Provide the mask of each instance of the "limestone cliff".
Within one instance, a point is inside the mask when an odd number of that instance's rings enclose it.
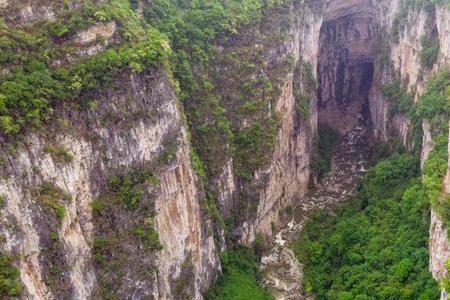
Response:
[[[0,191],[0,251],[16,254],[26,297],[32,299],[82,299],[102,297],[110,290],[122,298],[199,299],[220,271],[218,251],[226,249],[228,238],[248,244],[260,233],[270,237],[276,228],[289,222],[285,209],[303,202],[312,177],[312,164],[318,123],[326,123],[344,135],[362,122],[372,130],[374,138],[387,141],[397,135],[408,150],[414,147],[411,121],[404,113],[391,110],[391,103],[383,93],[383,86],[397,78],[403,87],[416,101],[424,89],[427,78],[450,59],[450,20],[448,8],[441,5],[430,11],[413,6],[403,7],[403,1],[339,0],[335,1],[295,1],[273,10],[256,24],[248,22],[239,32],[232,31],[228,40],[214,40],[208,53],[213,64],[205,67],[198,58],[187,63],[200,92],[179,102],[179,88],[172,73],[187,67],[181,64],[171,70],[164,61],[144,66],[132,60],[110,78],[110,82],[98,86],[85,102],[61,101],[52,110],[43,128],[27,131],[18,142],[2,137]],[[69,34],[67,28],[54,26],[49,48],[67,51],[51,62],[52,67],[66,66],[103,53],[127,39],[127,48],[132,47],[137,37],[127,30],[122,10],[118,10],[122,20],[95,11],[89,25]],[[69,15],[82,7],[82,1],[22,1],[0,0],[1,30],[26,25],[29,31],[57,20],[62,12]],[[430,234],[430,269],[437,280],[445,274],[444,263],[450,254],[447,230],[436,213],[432,212]],[[243,155],[231,147],[232,143],[254,146],[246,139],[253,136],[254,127],[264,134],[274,128],[270,143],[258,145],[265,149],[253,166],[244,165],[257,154],[251,148]],[[422,65],[420,53],[424,34],[439,40],[438,60],[426,69]],[[152,18],[151,1],[129,1],[136,4],[136,13],[126,16],[140,24],[130,28],[141,34],[145,16]],[[424,131],[422,161],[426,159],[434,144],[429,123],[425,120],[422,125]],[[69,81],[74,94],[81,82],[77,72]],[[201,175],[197,152],[210,173]],[[4,63],[0,74],[8,76],[14,66]],[[160,47],[170,53],[169,41],[164,41]],[[224,229],[224,218],[231,224],[228,233]],[[214,135],[215,130],[227,131],[222,135]],[[220,212],[220,218],[214,215],[214,208]],[[146,51],[134,53],[138,58]],[[49,50],[42,55],[54,54]]]
[[[368,120],[368,94],[372,85],[374,56],[373,49],[378,30],[375,7],[368,1],[336,1],[329,4],[325,19],[321,28],[321,37],[319,43],[320,48],[318,69],[319,77],[319,87],[318,92],[320,112],[319,117],[321,123],[325,123],[344,134],[351,130],[363,119]]]
[[[25,296],[30,299],[82,299],[107,297],[109,292],[121,298],[141,299],[147,297],[157,299],[202,299],[202,294],[220,271],[216,241],[222,250],[226,247],[223,232],[214,227],[204,207],[204,189],[192,166],[189,134],[183,118],[183,110],[176,97],[176,86],[168,69],[162,64],[143,69],[138,65],[116,74],[110,83],[99,87],[93,94],[87,110],[60,109],[46,130],[25,133],[14,149],[6,143],[1,147],[4,160],[0,182],[1,210],[0,233],[2,237],[0,251],[16,254]],[[294,21],[284,43],[262,47],[268,66],[283,66],[294,57],[285,72],[275,74],[279,83],[273,108],[269,106],[269,114],[278,116],[274,148],[268,164],[254,173],[251,185],[256,193],[257,213],[239,225],[236,231],[242,242],[251,242],[257,233],[272,235],[272,227],[286,221],[281,214],[285,208],[303,196],[307,189],[310,178],[313,141],[317,125],[317,101],[313,84],[316,74],[319,32],[322,19],[320,10],[303,2],[289,8]],[[58,67],[103,53],[109,46],[121,43],[123,21],[98,22],[73,34],[52,41],[55,47],[60,43],[70,44],[70,52],[51,63]],[[40,26],[56,19],[65,4],[65,13],[81,8],[79,1],[62,4],[43,1],[2,1],[0,5],[0,12],[6,26]],[[233,159],[229,158],[214,182],[219,206],[225,216],[242,186],[234,172]],[[301,92],[309,97],[307,115],[299,116],[295,94]],[[294,71],[307,64],[308,68],[301,73]],[[9,73],[8,66],[3,71]]]
[[[0,193],[5,201],[2,216],[1,230],[6,239],[5,250],[21,254],[20,265],[21,277],[29,297],[37,299],[54,299],[70,290],[73,298],[80,299],[88,298],[98,287],[98,280],[92,254],[95,230],[91,202],[97,198],[104,188],[106,177],[119,167],[125,169],[157,161],[169,142],[173,142],[173,157],[167,166],[155,166],[153,170],[158,178],[154,203],[156,214],[156,227],[163,249],[155,254],[154,260],[158,271],[151,276],[149,282],[141,282],[132,268],[127,275],[129,279],[121,286],[120,291],[133,290],[133,298],[139,298],[145,295],[152,295],[160,299],[173,299],[170,281],[177,278],[184,261],[189,258],[194,266],[193,287],[195,298],[201,298],[200,291],[205,290],[219,264],[212,236],[206,231],[198,201],[199,195],[189,157],[189,147],[177,107],[175,96],[163,70],[154,70],[146,75],[139,76],[124,74],[117,83],[123,88],[118,92],[109,92],[105,97],[110,100],[88,115],[77,115],[69,119],[72,129],[65,133],[54,132],[50,142],[46,137],[33,134],[29,135],[24,148],[13,157],[9,156],[5,174],[0,184]],[[61,244],[60,258],[67,267],[61,279],[64,283],[63,290],[49,288],[45,261],[46,247],[50,247],[48,237],[52,229],[57,231]],[[45,182],[50,182],[70,196],[70,200],[63,203],[66,212],[59,228],[54,224],[46,224],[50,208],[40,203],[38,188]],[[67,149],[73,156],[73,160],[67,164],[59,162],[44,150],[48,143],[55,143]],[[116,121],[107,127],[100,126],[100,115],[115,114]],[[139,257],[141,249],[137,246],[130,254]],[[128,117],[135,115],[135,119],[131,121],[125,117],[123,109],[126,105]],[[86,138],[86,134],[95,135],[95,142]],[[136,261],[132,264],[136,266],[140,263]]]
[[[261,181],[262,177],[266,179],[258,193],[259,202],[255,218],[244,223],[242,240],[248,242],[253,240],[257,232],[271,237],[273,226],[281,225],[287,220],[283,218],[283,211],[286,207],[291,206],[302,198],[306,192],[311,175],[311,164],[313,152],[313,139],[315,135],[317,126],[317,99],[314,90],[308,90],[306,74],[297,77],[293,68],[282,81],[279,97],[274,108],[274,113],[279,116],[280,125],[277,133],[275,147],[269,165],[255,174],[255,181]],[[295,23],[290,32],[290,37],[277,52],[284,56],[293,55],[295,59],[294,65],[300,66],[305,63],[309,63],[315,79],[318,53],[318,42],[322,17],[305,5],[301,7]],[[294,95],[297,87],[309,95],[309,110],[306,118],[299,117],[296,112],[296,100]],[[272,59],[280,59],[278,56]]]

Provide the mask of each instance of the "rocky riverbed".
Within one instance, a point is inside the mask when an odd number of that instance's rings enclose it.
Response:
[[[342,136],[333,154],[331,170],[324,178],[317,183],[315,187],[304,199],[300,199],[291,222],[284,228],[279,231],[274,240],[272,250],[262,257],[260,266],[264,276],[263,285],[271,291],[276,300],[310,300],[315,298],[302,292],[303,267],[298,261],[294,253],[289,247],[290,243],[298,237],[308,216],[316,209],[332,209],[348,199],[355,194],[360,180],[366,172],[370,155],[370,150],[368,132],[364,126],[359,126]]]

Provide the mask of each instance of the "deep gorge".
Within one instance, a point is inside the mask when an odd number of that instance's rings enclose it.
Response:
[[[448,142],[450,63],[450,10],[447,1],[328,0],[236,1],[109,0],[93,1],[0,0],[0,299],[271,299],[370,299],[364,287],[349,284],[353,279],[342,275],[341,270],[365,261],[382,261],[372,253],[396,253],[401,244],[409,241],[410,256],[395,257],[380,269],[366,267],[373,280],[363,281],[387,288],[375,297],[382,299],[434,299],[441,289],[441,299],[446,299],[448,285],[446,262],[450,255],[448,236]],[[358,231],[387,246],[378,248],[357,238]],[[383,223],[392,223],[396,229],[381,237]],[[334,256],[335,242],[346,248]],[[345,236],[364,245],[357,249]],[[320,272],[331,276],[323,281]],[[333,261],[333,257],[340,257],[344,263]],[[403,292],[414,285],[412,293]]]

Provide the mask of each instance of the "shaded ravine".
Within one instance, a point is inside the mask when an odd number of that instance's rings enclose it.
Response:
[[[308,216],[316,209],[332,209],[343,202],[356,193],[359,182],[366,172],[370,154],[368,131],[365,127],[359,126],[343,135],[333,154],[331,171],[325,176],[305,198],[300,200],[293,217],[286,227],[279,231],[273,242],[273,248],[261,260],[260,268],[264,275],[263,286],[270,290],[276,300],[306,300],[315,298],[302,294],[302,282],[303,278],[302,267],[289,245],[298,237]]]

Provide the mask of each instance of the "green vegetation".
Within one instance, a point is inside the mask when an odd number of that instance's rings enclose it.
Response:
[[[54,144],[44,145],[44,153],[46,153],[50,155],[54,161],[58,163],[67,164],[73,161],[74,157],[73,156],[64,146]]]
[[[408,116],[413,112],[414,106],[413,100],[402,90],[401,85],[401,80],[397,79],[383,86],[382,87],[382,94],[389,102],[389,109],[391,114],[398,113],[402,113]]]
[[[423,184],[428,197],[433,208],[441,217],[443,222],[448,226],[450,226],[450,196],[442,191],[443,179],[447,171],[448,159],[448,134],[442,134],[434,138],[435,144],[434,148],[425,162],[423,169]]]
[[[438,57],[439,49],[439,40],[437,36],[431,36],[431,37],[424,35],[421,39],[421,43],[420,60],[422,67],[432,68],[433,66],[436,62]]]
[[[317,83],[316,79],[313,74],[311,66],[308,62],[304,64],[298,64],[294,71],[293,90],[295,101],[295,107],[298,115],[304,120],[308,119],[310,108],[310,99],[304,92],[315,94],[317,87]],[[302,88],[302,82],[304,82],[305,88]]]
[[[62,221],[66,215],[66,206],[72,199],[72,195],[64,191],[53,183],[46,181],[41,184],[35,192],[40,204],[49,209],[43,210],[45,218],[42,219],[44,223],[51,231],[46,234],[41,233],[39,237],[42,250],[42,254],[40,258],[43,272],[43,278],[46,284],[57,298],[65,298],[69,290],[60,284],[64,279],[68,267],[63,255],[63,246],[59,237],[58,230],[60,230]]]
[[[45,239],[45,247],[42,251],[44,260],[44,281],[59,298],[67,291],[64,287],[59,284],[64,277],[64,273],[68,270],[67,264],[62,255],[63,251],[63,244],[61,243],[59,235],[57,231],[51,231],[47,239]]]
[[[234,143],[237,147],[235,155],[235,163],[239,172],[237,175],[246,180],[251,180],[253,171],[263,166],[265,162],[263,148],[264,150],[264,142],[268,140],[273,140],[276,133],[275,130],[275,123],[272,121],[269,127],[264,130],[262,125],[258,122],[253,123],[249,128],[242,129],[234,139]],[[273,148],[275,144],[271,143],[268,147]]]
[[[428,14],[428,18],[433,15],[433,12],[435,8],[435,4],[446,2],[449,0],[400,0],[399,8],[396,14],[392,24],[391,34],[395,42],[398,42],[400,37],[400,33],[404,28],[408,16],[408,12],[412,9],[419,10],[425,10]]]
[[[124,208],[128,208],[130,209],[135,208],[142,196],[144,192],[141,186],[142,181],[130,175],[112,175],[114,176],[109,176],[107,181],[109,190],[113,192],[119,201],[123,203]]]
[[[450,69],[443,67],[433,76],[428,80],[426,89],[416,106],[416,113],[419,118],[429,120],[434,136],[447,131],[448,127],[448,118],[450,115],[450,105],[448,89],[450,85]]]
[[[401,82],[399,79],[397,79],[383,86],[382,87],[382,94],[389,103],[389,113],[391,118],[396,114],[400,113],[407,117],[410,121],[412,125],[412,134],[411,138],[414,152],[419,152],[421,148],[422,144],[423,131],[422,127],[422,123],[423,117],[417,113],[417,108],[412,98],[402,89]],[[396,140],[392,140],[392,144],[398,144]],[[395,146],[396,150],[399,150],[397,146]]]
[[[270,293],[263,289],[258,284],[258,280],[260,279],[260,275],[258,271],[258,260],[253,250],[248,248],[240,247],[239,248],[223,252],[220,257],[223,270],[223,274],[217,282],[211,286],[205,298],[208,300],[245,300],[249,299],[256,300],[268,300],[272,299]]]
[[[3,135],[15,135],[26,129],[40,128],[42,122],[49,122],[57,106],[79,109],[87,106],[99,87],[107,84],[115,76],[123,71],[130,70],[135,72],[142,70],[144,66],[153,66],[165,61],[167,56],[167,43],[165,37],[149,26],[142,23],[132,10],[127,0],[112,0],[101,4],[93,4],[93,1],[85,1],[80,9],[74,12],[64,11],[53,21],[43,21],[38,26],[29,24],[12,27],[0,22],[0,64],[9,71],[0,73],[0,130]],[[99,54],[73,62],[66,61],[68,56],[76,57],[78,49],[73,40],[76,33],[98,23],[106,23],[113,21],[118,24],[117,37],[120,42],[113,44]],[[62,60],[63,66],[54,65],[55,60]]]
[[[450,227],[450,199],[448,195],[442,192],[442,186],[443,178],[447,170],[448,154],[448,121],[450,114],[449,89],[450,85],[450,70],[447,68],[442,68],[428,81],[426,90],[420,98],[416,108],[416,113],[420,118],[428,120],[431,126],[431,132],[435,143],[434,148],[427,159],[424,163],[423,174],[423,184],[430,202],[434,210],[440,215],[443,222]]]
[[[15,259],[13,256],[4,253],[0,253],[0,297],[3,299],[9,299],[15,297],[19,297],[22,292],[22,285],[20,281],[20,271],[16,268],[14,263]]]
[[[93,257],[99,280],[99,287],[94,295],[106,299],[113,299],[122,298],[123,294],[120,289],[125,282],[125,278],[132,278],[149,284],[155,269],[156,252],[162,250],[163,246],[155,226],[156,213],[154,207],[154,200],[157,196],[156,194],[159,181],[156,175],[148,170],[150,166],[132,167],[128,172],[117,171],[107,178],[104,191],[91,204],[94,214],[95,230],[93,248]]]
[[[144,17],[151,24],[169,37],[173,52],[171,59],[172,72],[180,85],[179,99],[183,102],[194,146],[207,175],[216,175],[232,155],[236,173],[244,181],[249,182],[255,170],[266,164],[273,147],[277,124],[271,110],[279,93],[279,84],[287,73],[291,71],[295,58],[289,54],[285,60],[269,65],[264,56],[264,49],[276,45],[285,39],[293,17],[291,10],[292,0],[257,1],[188,1],[181,4],[174,0],[158,0],[144,6]]]
[[[44,182],[40,187],[38,191],[38,196],[42,204],[46,206],[51,208],[53,212],[57,219],[61,222],[65,215],[65,207],[63,203],[66,202],[71,201],[72,197],[71,195],[65,192],[54,184],[50,182]]]
[[[419,180],[419,160],[413,156],[396,154],[390,159],[381,161],[374,167],[370,169],[364,179],[358,194],[352,202],[343,206],[336,214],[318,211],[306,223],[304,231],[293,247],[299,258],[306,265],[304,291],[315,294],[316,299],[359,299],[410,299],[431,300],[439,298],[439,291],[434,280],[428,270],[428,238],[429,216],[427,195]]]
[[[313,169],[316,175],[320,178],[324,175],[331,170],[331,161],[333,154],[334,149],[339,141],[341,134],[327,124],[320,124],[318,130],[318,143],[317,141],[318,148],[317,155],[313,162]]]

